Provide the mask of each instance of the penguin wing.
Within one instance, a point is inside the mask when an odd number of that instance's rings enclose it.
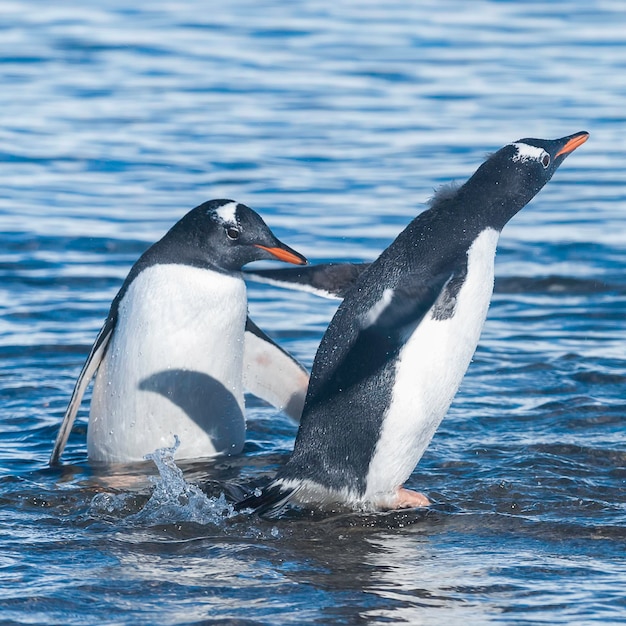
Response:
[[[308,386],[309,378],[307,370],[292,356],[280,347],[247,317],[244,342],[243,383],[245,388],[254,395],[268,402],[295,420],[299,422]]]
[[[429,281],[425,283],[412,283],[408,281],[403,285],[388,291],[381,301],[370,310],[364,320],[362,328],[366,331],[370,329],[374,332],[395,333],[402,333],[407,327],[418,325],[426,314],[440,298],[444,297],[447,292],[447,288],[453,280],[455,273],[447,270],[435,276]]]
[[[369,267],[370,263],[328,263],[311,266],[305,266],[293,268],[273,269],[247,270],[243,272],[244,277],[254,281],[291,289],[310,292],[323,297],[338,299],[343,298],[364,271]]]
[[[378,300],[366,310],[361,310],[355,320],[355,310],[359,308],[351,294],[346,297],[321,342],[313,369],[313,378],[309,390],[310,400],[334,396],[339,390],[358,385],[385,366],[393,354],[397,352],[431,308],[445,291],[454,274],[451,269],[437,274],[425,282],[410,275],[403,277],[403,284],[385,289]],[[359,292],[354,292],[356,298],[361,297],[361,292],[368,292],[367,285],[360,281]]]
[[[105,353],[114,329],[115,319],[109,316],[97,337],[76,382],[69,404],[67,408],[49,460],[51,466],[58,464],[68,439],[85,391],[101,362]]]

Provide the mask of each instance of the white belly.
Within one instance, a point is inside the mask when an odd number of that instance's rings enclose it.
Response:
[[[174,434],[181,439],[176,458],[191,458],[241,452],[245,439],[244,400],[242,384],[243,344],[247,305],[245,285],[242,279],[188,266],[171,264],[148,267],[134,280],[120,303],[116,328],[94,383],[88,430],[88,455],[91,460],[107,462],[129,462],[142,460],[145,454],[174,443]]]
[[[416,328],[400,353],[396,366],[394,388],[390,405],[385,416],[379,440],[368,471],[365,500],[371,502],[384,497],[407,480],[420,459],[453,400],[475,351],[486,316],[493,290],[495,253],[499,232],[489,229],[480,234],[469,250],[467,276],[458,294],[454,316],[448,319],[435,321],[429,312]]]

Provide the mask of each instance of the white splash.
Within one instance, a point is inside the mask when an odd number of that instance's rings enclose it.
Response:
[[[209,498],[196,486],[187,482],[184,478],[182,470],[174,463],[174,455],[179,445],[179,439],[175,435],[175,443],[172,447],[159,449],[152,453],[148,454],[145,458],[154,462],[159,472],[159,478],[151,477],[154,487],[152,495],[142,510],[132,516],[132,521],[146,523],[157,523],[194,522],[200,524],[220,524],[222,520],[235,515],[233,507],[226,502],[223,493],[217,498]]]
[[[141,510],[124,518],[125,522],[135,525],[148,526],[189,522],[205,525],[220,525],[224,520],[236,515],[232,505],[227,502],[223,494],[216,498],[209,498],[196,486],[186,481],[181,470],[174,461],[174,455],[179,445],[179,439],[175,435],[175,443],[172,447],[159,449],[149,454],[145,458],[154,462],[159,472],[159,477],[148,477],[154,486],[151,496]],[[92,501],[91,510],[97,512],[122,514],[135,494],[97,494]]]

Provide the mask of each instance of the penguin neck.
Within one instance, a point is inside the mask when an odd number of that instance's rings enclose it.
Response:
[[[210,259],[205,247],[201,246],[200,242],[193,240],[188,237],[172,236],[171,230],[167,236],[154,244],[142,255],[133,268],[139,271],[156,264],[165,265],[184,265],[197,268],[211,270],[223,274],[239,276],[240,269],[233,270],[225,269]]]
[[[534,196],[538,190],[527,184],[516,185],[511,183],[499,168],[487,167],[490,162],[485,162],[468,181],[459,188],[455,203],[461,206],[463,212],[467,214],[467,220],[473,222],[482,227],[478,229],[491,228],[500,232],[508,221],[522,209]]]

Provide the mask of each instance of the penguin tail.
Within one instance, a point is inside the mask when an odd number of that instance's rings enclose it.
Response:
[[[298,486],[290,481],[287,483],[281,480],[275,480],[262,489],[257,489],[251,494],[235,503],[233,508],[237,511],[241,511],[249,509],[253,510],[259,516],[271,518],[277,517],[280,513],[289,503],[298,490]]]

